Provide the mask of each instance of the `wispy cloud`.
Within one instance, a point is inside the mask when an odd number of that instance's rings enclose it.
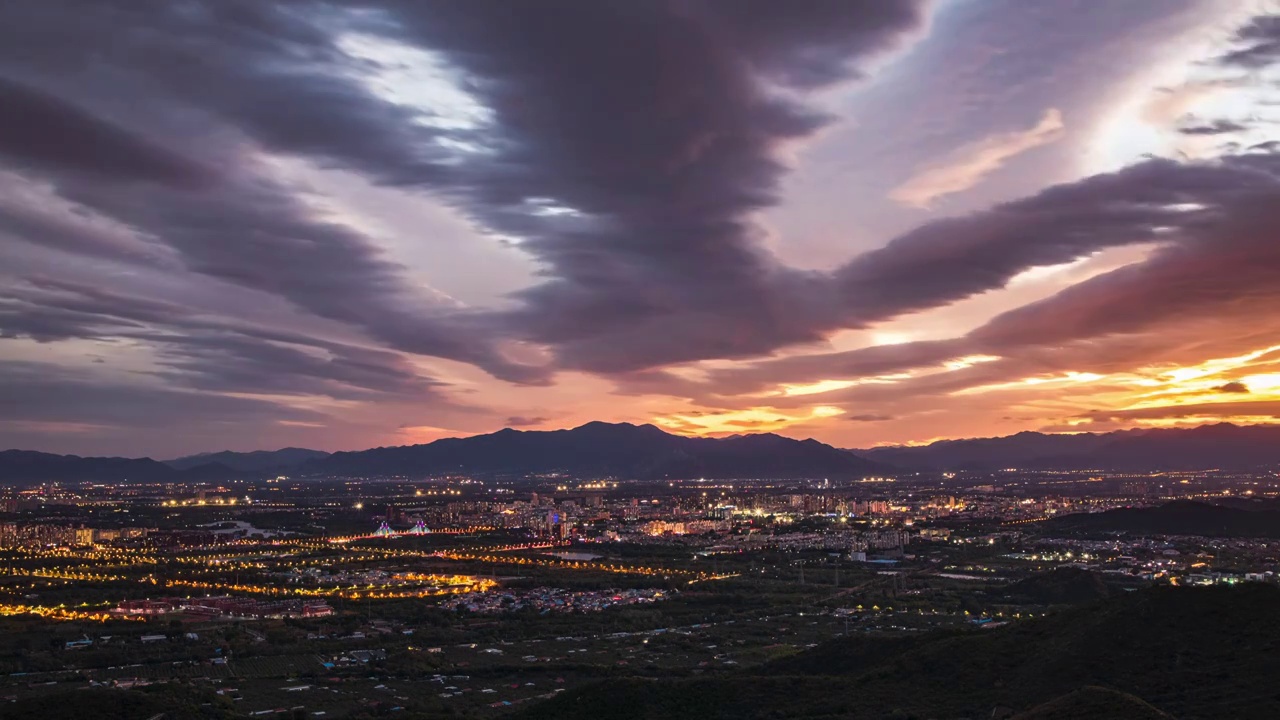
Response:
[[[1063,136],[1065,127],[1060,110],[1050,107],[1036,125],[1023,131],[996,134],[957,150],[948,158],[937,164],[925,168],[891,191],[889,196],[900,203],[921,208],[928,208],[933,201],[941,197],[965,191],[977,185],[992,173],[998,170],[1010,159],[1033,149],[1055,141]]]
[[[511,416],[506,419],[505,424],[508,427],[528,427],[541,425],[547,423],[550,419],[544,416]]]
[[[1168,87],[1157,88],[1141,110],[1142,118],[1146,123],[1155,126],[1165,126],[1172,125],[1203,103],[1223,91],[1241,87],[1245,84],[1240,79],[1224,78],[1194,80]]]

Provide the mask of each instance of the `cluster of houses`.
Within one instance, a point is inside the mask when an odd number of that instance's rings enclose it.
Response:
[[[124,616],[152,616],[181,611],[187,618],[247,618],[252,619],[296,617],[306,618],[323,617],[334,614],[333,608],[323,601],[313,600],[273,600],[269,601],[225,596],[216,597],[143,599],[124,601],[110,612]]]
[[[552,612],[596,612],[614,606],[650,603],[665,599],[672,591],[653,589],[639,589],[592,591],[570,591],[558,588],[545,587],[521,591],[512,590],[497,592],[466,594],[446,601],[442,606],[455,610],[465,610],[478,613],[490,613],[513,612],[527,609],[543,613]]]

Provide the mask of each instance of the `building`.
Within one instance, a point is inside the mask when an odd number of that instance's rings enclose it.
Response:
[[[95,530],[91,528],[82,527],[75,530],[75,545],[82,546],[90,546],[94,544],[95,540]]]
[[[310,602],[304,604],[302,608],[302,617],[306,618],[321,617],[329,616],[334,614],[333,608],[324,602]]]

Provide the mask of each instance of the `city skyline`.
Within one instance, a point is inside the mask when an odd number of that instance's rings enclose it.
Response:
[[[835,2],[789,7],[755,2],[368,3],[359,8],[320,1],[237,4],[27,3],[0,9],[0,446],[87,455],[174,457],[205,451],[302,447],[344,451],[515,429],[567,429],[593,420],[650,424],[685,436],[772,432],[848,448],[1020,433],[1278,422],[1280,407],[1280,85],[1280,3],[1209,0],[1127,3]]]

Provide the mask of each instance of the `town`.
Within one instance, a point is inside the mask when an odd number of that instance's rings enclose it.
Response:
[[[1155,585],[1276,583],[1280,564],[1277,540],[1268,533],[1194,532],[1194,524],[1179,516],[1177,533],[1157,527],[1161,514],[1227,511],[1280,497],[1280,479],[1272,472],[1111,474],[1006,470],[995,473],[913,473],[850,479],[621,481],[615,478],[290,478],[190,484],[41,484],[9,491],[0,524],[3,697],[11,701],[75,687],[191,687],[207,689],[250,715],[297,712],[332,717],[405,708],[434,712],[500,713],[559,693],[620,668],[711,674],[780,658],[846,634],[909,635],[943,628],[994,628],[1043,616],[1061,606]],[[443,684],[412,683],[413,674],[429,671]]]

